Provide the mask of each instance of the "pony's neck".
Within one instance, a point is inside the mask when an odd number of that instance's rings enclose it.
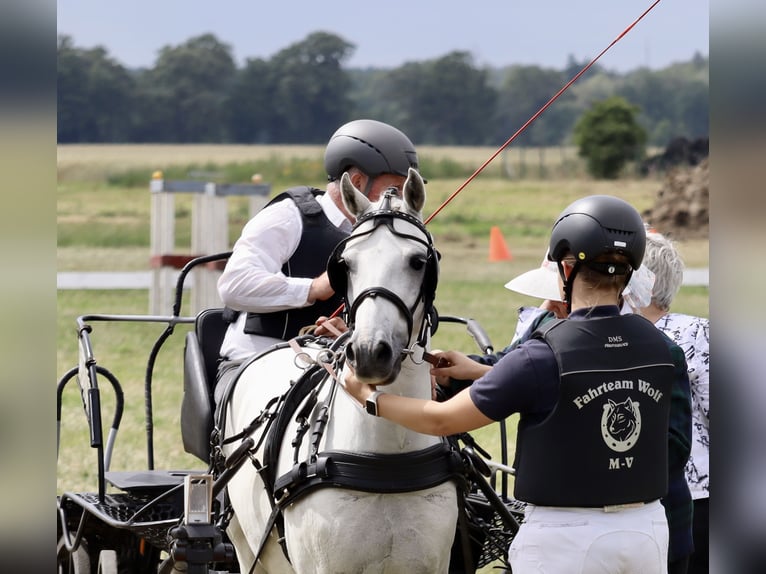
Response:
[[[436,444],[440,441],[439,437],[421,434],[381,418],[372,417],[352,398],[339,388],[327,428],[325,450],[344,450],[357,452],[394,453],[417,451]],[[385,393],[427,400],[431,398],[431,386],[430,367],[429,363],[415,364],[410,357],[404,357],[398,378],[390,384],[376,387]]]
[[[418,364],[414,362],[412,357],[408,356],[403,359],[400,373],[396,380],[389,385],[378,387],[379,390],[403,396],[422,399],[431,399],[431,390],[430,365],[425,362]]]

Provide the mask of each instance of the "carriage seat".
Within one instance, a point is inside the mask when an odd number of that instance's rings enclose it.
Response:
[[[220,349],[228,324],[223,318],[224,309],[220,308],[205,309],[196,316],[194,329],[186,335],[184,354],[184,390],[181,411],[181,431],[184,449],[208,464],[210,457],[210,435],[213,429],[215,408],[213,394],[216,381]]]

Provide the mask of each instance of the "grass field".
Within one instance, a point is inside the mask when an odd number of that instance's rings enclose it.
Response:
[[[626,178],[611,182],[597,182],[584,177],[553,177],[561,167],[576,161],[569,152],[554,149],[545,154],[547,179],[508,179],[506,167],[520,158],[511,154],[471,183],[428,224],[442,257],[436,305],[440,313],[475,318],[485,328],[498,350],[507,344],[515,324],[515,310],[522,305],[537,305],[539,301],[507,291],[503,286],[511,277],[538,265],[544,253],[550,225],[562,208],[579,196],[600,193],[619,195],[642,211],[652,206],[661,181]],[[58,245],[57,264],[59,271],[127,271],[148,269],[150,206],[148,184],[152,171],[175,165],[181,174],[194,170],[216,172],[236,163],[278,160],[284,168],[299,167],[291,180],[283,168],[274,184],[275,191],[286,186],[309,183],[322,187],[322,178],[299,179],[321,166],[321,147],[310,146],[60,146],[58,154]],[[126,406],[112,464],[114,470],[145,468],[146,460],[144,417],[144,373],[151,346],[165,326],[157,324],[93,323],[92,342],[97,363],[113,372],[124,385]],[[182,348],[186,327],[180,324],[158,357],[153,383],[154,439],[156,468],[204,468],[204,464],[183,452],[178,424],[182,390]],[[58,291],[57,342],[57,371],[60,377],[77,363],[76,316],[95,313],[142,314],[148,310],[147,290],[89,291]],[[62,412],[61,443],[57,471],[57,491],[91,491],[95,488],[96,452],[88,447],[88,435],[76,382],[66,388]],[[464,175],[449,175],[456,165],[469,174],[495,151],[488,148],[422,148],[421,157],[437,176],[429,176],[426,217],[438,208],[466,179]],[[706,287],[683,287],[673,310],[709,317],[709,293]],[[189,253],[192,199],[179,195],[176,202],[176,248],[178,253]],[[434,346],[476,352],[476,347],[461,327],[444,324],[435,337]],[[682,242],[678,245],[688,267],[708,267],[708,240]],[[488,262],[489,229],[496,224],[500,227],[513,259],[506,261]],[[229,239],[233,243],[248,217],[246,201],[229,198]],[[499,460],[498,426],[492,425],[474,435]],[[105,433],[111,419],[112,393],[103,391]],[[512,455],[516,416],[507,420]],[[127,169],[134,180],[124,178]],[[249,165],[238,169],[246,174]]]

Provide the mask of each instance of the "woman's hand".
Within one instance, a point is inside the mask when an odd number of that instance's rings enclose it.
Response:
[[[348,364],[348,369],[343,382],[343,386],[347,393],[353,398],[362,406],[364,407],[367,399],[375,389],[375,387],[360,382],[356,377],[352,367]]]
[[[540,308],[554,313],[555,317],[560,319],[567,318],[568,315],[567,310],[566,303],[560,301],[546,300],[540,305]]]
[[[491,366],[480,364],[461,352],[455,351],[434,351],[433,354],[437,361],[437,365],[445,365],[432,367],[430,372],[436,379],[437,383],[443,386],[448,386],[448,378],[464,380],[476,380],[482,376],[491,369]]]

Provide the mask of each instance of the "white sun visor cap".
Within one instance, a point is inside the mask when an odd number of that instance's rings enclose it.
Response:
[[[521,294],[545,300],[562,301],[558,285],[558,271],[556,263],[548,260],[546,254],[540,267],[526,272],[514,278],[505,284],[506,288]],[[638,309],[648,306],[651,302],[651,296],[655,278],[654,273],[643,264],[638,270],[634,271],[628,284],[623,292],[624,298],[631,307]]]
[[[512,279],[504,285],[506,288],[521,294],[545,300],[562,301],[558,285],[558,272],[556,263],[547,259],[547,252],[540,267],[523,273]]]

